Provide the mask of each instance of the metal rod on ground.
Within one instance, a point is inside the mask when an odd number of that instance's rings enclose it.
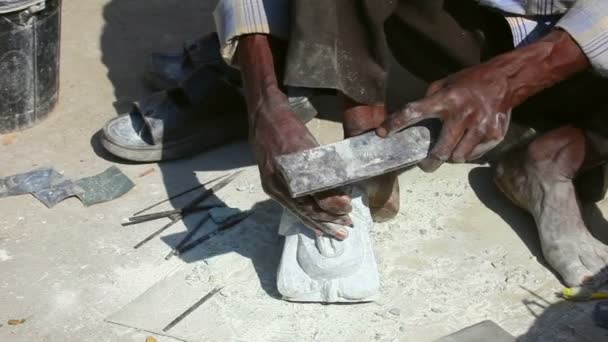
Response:
[[[185,210],[190,209],[197,206],[197,205],[216,193],[217,192],[222,189],[229,184],[241,174],[245,170],[241,170],[234,173],[216,184],[208,190],[204,192],[193,200],[183,209]]]
[[[135,244],[134,249],[138,249],[146,243],[166,230],[182,219],[182,215],[176,215],[171,217],[171,222],[167,224],[147,237],[136,245]]]
[[[158,230],[136,245],[135,244],[134,249],[137,249],[172,226],[179,221],[199,204],[223,188],[235,179],[238,175],[245,170],[241,170],[234,173],[225,179],[219,182],[211,188],[207,190],[200,195],[192,201],[185,207],[181,209],[175,209],[178,211],[166,216],[171,219],[171,222],[166,225]],[[135,220],[139,219],[143,216],[139,216],[134,218]],[[149,215],[142,215],[145,216],[149,217]]]
[[[177,244],[165,258],[165,260],[169,260],[172,256],[176,254],[178,250],[182,248],[204,225],[208,220],[211,216],[209,213],[205,213],[204,217],[200,220],[199,224],[192,230],[188,232],[186,236]]]
[[[226,174],[221,176],[220,176],[210,180],[204,183],[184,191],[179,193],[159,202],[153,204],[133,214],[132,216],[136,216],[140,214],[158,206],[162,204],[177,198],[187,194],[203,187],[211,183],[223,178],[227,176]]]
[[[220,207],[225,205],[222,204],[215,204],[211,205],[207,205],[193,208],[186,211],[182,210],[173,210],[165,212],[147,215],[144,215],[133,218],[129,222],[125,222],[120,225],[127,226],[134,225],[159,219],[165,218],[168,216],[164,213],[170,213],[167,215],[180,215],[185,216],[189,214],[202,211],[206,211],[210,209]]]
[[[190,314],[204,303],[207,301],[220,291],[222,290],[221,286],[220,288],[216,288],[210,292],[192,306],[180,315],[170,323],[163,329],[163,333],[168,331],[180,322]]]
[[[199,204],[210,197],[233,181],[239,174],[243,172],[243,170],[234,173],[223,180],[219,182],[209,189],[205,191],[190,202],[189,204],[184,207],[167,211],[152,214],[136,216],[129,218],[130,221],[137,221],[149,217],[156,217],[154,218],[166,217],[177,214],[184,214],[185,212],[194,208]]]
[[[221,232],[235,226],[244,220],[252,214],[251,210],[233,216],[220,225],[216,230],[198,238],[191,242],[185,245],[174,253],[174,255],[181,255],[191,250],[215,236]]]

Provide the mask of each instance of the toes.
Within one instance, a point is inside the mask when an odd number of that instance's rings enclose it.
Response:
[[[590,272],[593,276],[594,280],[596,278],[600,279],[605,271],[606,264],[602,258],[596,253],[591,252],[587,255],[581,256],[580,259],[582,263]]]
[[[562,264],[561,268],[555,268],[568,286],[585,286],[592,289],[597,289],[608,280],[608,271],[605,264],[602,259],[592,253],[591,255],[585,256],[580,256],[578,259],[567,264]]]
[[[313,195],[314,198],[318,206],[325,211],[338,215],[344,215],[348,214],[352,211],[351,198],[339,190],[332,190],[321,193]]]
[[[584,253],[581,257],[582,262],[593,274],[593,279],[589,280],[589,283],[593,286],[598,287],[603,285],[608,282],[608,246],[590,236],[590,245],[584,250],[589,253]]]
[[[601,285],[608,283],[608,247],[599,241],[597,241],[596,253],[598,262],[600,265],[598,266],[599,270],[597,271],[596,276],[601,283]]]
[[[564,281],[568,286],[573,287],[581,286],[586,285],[590,285],[594,280],[594,274],[581,263],[579,262],[574,262],[558,269],[556,268],[557,272],[561,275]]]
[[[594,273],[585,266],[578,254],[574,252],[577,248],[570,248],[576,246],[555,246],[544,253],[547,261],[562,278],[565,284],[571,287],[576,287],[587,284],[594,279]]]
[[[608,265],[608,246],[598,240],[595,240],[596,243],[595,246],[596,253],[601,260],[603,261],[604,265]],[[608,266],[604,266],[607,267],[608,267]]]

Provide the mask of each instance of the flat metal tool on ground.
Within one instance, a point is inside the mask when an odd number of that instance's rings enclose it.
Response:
[[[30,193],[49,208],[53,207],[57,204],[69,197],[77,196],[84,205],[88,206],[113,200],[125,194],[134,187],[133,182],[116,167],[112,166],[100,174],[74,181],[67,178],[62,174],[51,168],[45,168],[11,176],[4,178],[0,178],[0,198],[9,196],[20,195]]]
[[[383,174],[415,164],[427,156],[431,143],[431,136],[429,128],[417,126],[406,129],[384,139],[371,132],[335,143],[291,154],[280,156],[276,158],[280,171],[285,179],[292,197],[298,197],[338,187]]]
[[[84,190],[84,193],[76,194],[85,206],[89,206],[110,201],[120,197],[130,191],[135,185],[130,179],[115,166],[111,166],[103,172],[94,176],[88,177],[75,181],[75,184]]]
[[[43,168],[28,172],[14,175],[3,178],[0,178],[0,198],[31,193],[35,193],[45,189],[47,189],[64,182],[67,179],[53,168]]]

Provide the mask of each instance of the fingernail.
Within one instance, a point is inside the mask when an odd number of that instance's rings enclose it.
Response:
[[[419,165],[420,169],[421,169],[425,172],[430,173],[436,171],[443,163],[443,161],[433,157],[428,157],[420,162]]]
[[[452,161],[455,163],[465,163],[466,161],[466,159],[462,156],[453,156]]]
[[[583,285],[588,285],[592,284],[595,280],[595,277],[592,275],[588,275],[584,277],[581,283]]]
[[[378,136],[383,137],[383,138],[387,136],[388,132],[384,127],[380,127],[376,129],[376,132]]]
[[[348,232],[344,230],[340,230],[335,233],[335,237],[340,240],[343,240],[347,238],[348,236]]]

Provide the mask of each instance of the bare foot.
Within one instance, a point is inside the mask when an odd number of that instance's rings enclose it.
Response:
[[[389,221],[396,217],[400,209],[400,190],[398,177],[398,173],[395,172],[376,177],[371,179],[366,182],[366,191],[368,195],[369,205],[370,211],[374,222],[380,223]]]
[[[554,141],[553,148],[558,147],[556,154],[547,153],[550,158],[540,158],[530,157],[531,153],[521,150],[513,152],[505,157],[497,166],[495,182],[502,192],[516,204],[531,213],[537,225],[543,254],[546,260],[561,276],[568,286],[598,286],[605,281],[608,268],[608,247],[593,237],[583,222],[582,216],[575,190],[569,170],[564,170],[564,158],[571,159],[569,155],[575,145],[563,144]]]
[[[400,207],[400,195],[398,177],[398,173],[395,172],[375,177],[365,181],[365,189],[368,196],[370,210],[374,222],[385,222],[391,220],[398,214]],[[345,137],[351,137],[359,135],[375,129],[386,119],[387,114],[384,105],[363,105],[355,103],[348,99],[345,99],[345,106],[343,127]]]

